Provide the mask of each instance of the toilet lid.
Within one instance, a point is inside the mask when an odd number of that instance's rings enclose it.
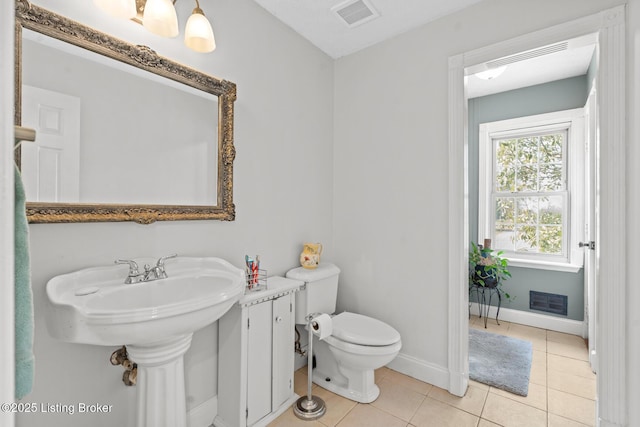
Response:
[[[394,344],[400,340],[400,335],[394,328],[379,320],[355,313],[344,312],[332,318],[332,336],[346,342],[360,345],[375,346],[384,346]]]

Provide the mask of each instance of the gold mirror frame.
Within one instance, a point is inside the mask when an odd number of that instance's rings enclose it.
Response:
[[[82,204],[27,202],[26,211],[29,223],[105,222],[120,221],[134,221],[143,225],[162,220],[216,220],[233,221],[235,217],[235,207],[233,203],[233,162],[235,158],[235,149],[233,141],[234,113],[234,103],[236,99],[236,84],[210,76],[160,56],[146,46],[133,45],[32,4],[25,0],[16,0],[15,55],[15,125],[21,125],[22,49],[22,27],[83,48],[214,95],[218,97],[218,155],[217,204],[213,206],[122,204]],[[16,153],[16,163],[20,166],[19,149]]]

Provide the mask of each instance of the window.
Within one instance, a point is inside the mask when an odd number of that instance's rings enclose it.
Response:
[[[480,125],[479,230],[478,242],[490,237],[494,249],[504,251],[511,265],[575,271],[581,266],[582,261],[579,252],[575,250],[582,220],[581,209],[583,187],[584,123],[582,109],[579,109],[484,124]]]

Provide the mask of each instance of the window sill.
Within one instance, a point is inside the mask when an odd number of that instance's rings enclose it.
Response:
[[[534,260],[529,260],[513,258],[508,258],[508,265],[511,267],[517,267],[537,269],[557,271],[566,272],[576,273],[583,268],[583,264],[576,264],[553,262]]]

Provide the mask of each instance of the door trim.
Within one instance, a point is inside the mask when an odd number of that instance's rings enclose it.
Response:
[[[448,352],[449,392],[462,397],[468,385],[468,291],[467,280],[469,238],[468,234],[467,151],[467,112],[464,77],[466,67],[501,57],[590,33],[598,33],[599,40],[598,105],[600,113],[600,140],[607,149],[600,152],[600,230],[599,243],[600,261],[598,277],[607,278],[606,283],[599,282],[608,290],[597,295],[601,316],[597,322],[599,366],[598,384],[597,421],[599,425],[621,426],[625,424],[627,408],[626,382],[625,308],[626,286],[625,257],[625,117],[625,5],[602,11],[602,12],[482,48],[451,57],[449,61],[449,247]]]

